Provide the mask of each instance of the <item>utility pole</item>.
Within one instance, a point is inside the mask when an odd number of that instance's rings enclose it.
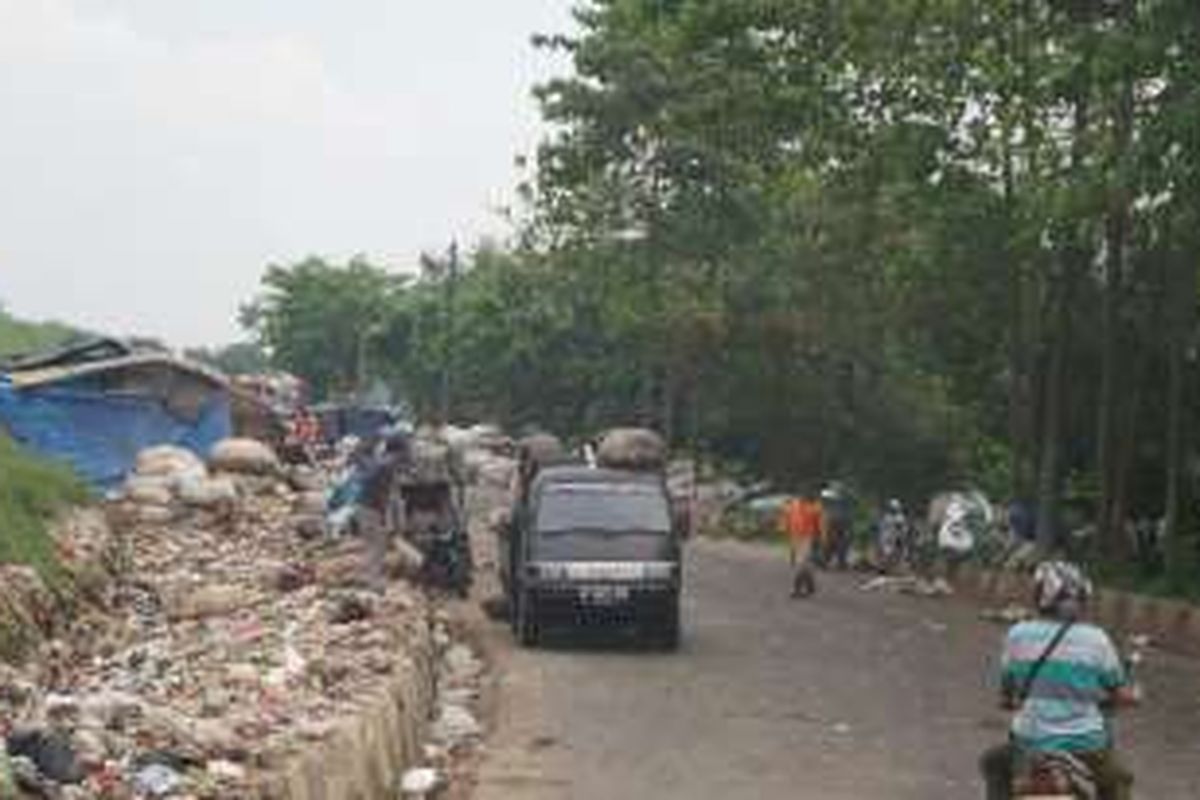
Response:
[[[443,285],[443,340],[440,418],[443,425],[449,425],[451,420],[453,377],[456,347],[455,296],[459,270],[457,241],[452,241],[449,248],[447,270]]]

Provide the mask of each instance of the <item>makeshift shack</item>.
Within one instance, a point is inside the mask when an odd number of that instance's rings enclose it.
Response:
[[[21,445],[33,451],[71,464],[82,477],[98,489],[116,485],[133,468],[138,452],[151,445],[170,444],[186,447],[205,458],[214,443],[231,435],[230,395],[225,379],[214,371],[159,350],[137,350],[116,339],[97,339],[40,356],[12,360],[0,366],[0,427]]]

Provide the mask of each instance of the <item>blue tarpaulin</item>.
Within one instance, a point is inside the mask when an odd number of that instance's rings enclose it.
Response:
[[[167,443],[188,448],[204,458],[216,442],[231,435],[231,418],[228,392],[215,385],[192,403],[186,414],[171,409],[165,397],[152,393],[106,391],[83,381],[65,381],[17,388],[9,376],[0,374],[0,426],[23,446],[36,453],[67,462],[94,487],[105,488],[119,483],[135,464],[137,454],[146,447]]]

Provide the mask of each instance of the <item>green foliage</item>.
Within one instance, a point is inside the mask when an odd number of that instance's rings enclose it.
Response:
[[[32,565],[51,583],[61,575],[53,544],[47,533],[47,526],[54,516],[71,505],[87,501],[87,490],[68,468],[41,460],[21,451],[11,439],[0,431],[0,563],[14,563]]]
[[[189,349],[184,352],[185,357],[214,368],[229,375],[241,375],[261,373],[270,367],[269,357],[257,342],[238,342],[215,348],[201,348]]]
[[[0,307],[0,358],[31,353],[63,344],[77,334],[69,327],[56,323],[32,323],[19,320],[11,316]]]
[[[397,293],[403,288],[404,280],[357,258],[341,266],[311,258],[290,267],[271,266],[263,280],[263,293],[242,310],[242,322],[269,355],[274,365],[305,378],[318,399],[339,395],[348,395],[365,389],[371,371],[369,358],[384,336]]]
[[[658,426],[675,442],[792,487],[844,476],[867,497],[903,496],[913,502],[954,483],[1037,500],[1043,544],[1064,533],[1059,500],[1088,501],[1108,554],[1122,555],[1121,519],[1165,514],[1171,523],[1171,575],[1195,576],[1183,559],[1200,487],[1185,467],[1197,457],[1196,262],[1200,241],[1200,25],[1193,0],[1086,2],[971,0],[592,0],[579,6],[577,34],[535,40],[570,57],[573,70],[536,90],[550,130],[520,191],[527,202],[514,249],[481,248],[454,271],[444,259],[426,259],[419,280],[405,286],[362,264],[339,268],[315,261],[271,273],[247,320],[276,361],[332,388],[355,384],[356,366],[399,385],[418,409],[434,414],[448,393],[456,416],[577,431],[633,421]]]

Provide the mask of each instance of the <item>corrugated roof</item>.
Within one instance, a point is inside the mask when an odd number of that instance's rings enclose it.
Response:
[[[187,372],[210,382],[222,388],[228,388],[228,381],[222,374],[198,363],[178,358],[166,352],[142,352],[115,358],[52,366],[39,366],[31,368],[17,368],[11,371],[8,376],[13,386],[18,389],[49,385],[105,372],[143,366],[160,365]]]

